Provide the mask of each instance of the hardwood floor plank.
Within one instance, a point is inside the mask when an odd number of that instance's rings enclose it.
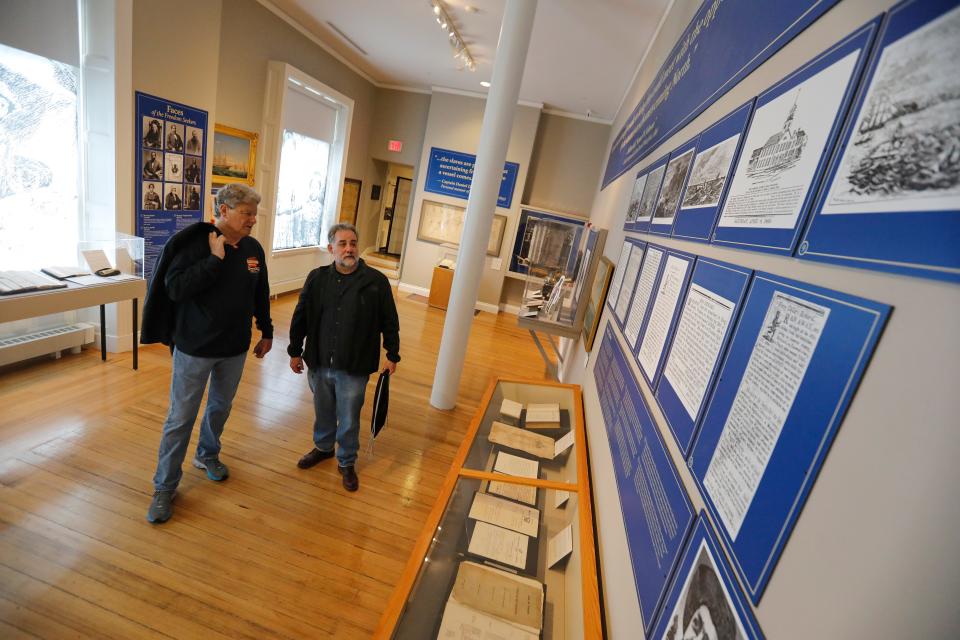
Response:
[[[474,320],[456,409],[442,412],[428,405],[445,313],[397,294],[403,359],[391,384],[390,415],[371,456],[368,429],[374,379],[361,414],[360,490],[352,495],[343,489],[333,460],[306,471],[296,468],[296,460],[311,447],[313,403],[305,378],[289,371],[286,333],[297,295],[281,295],[271,306],[276,328],[274,350],[264,360],[249,357],[224,435],[222,456],[232,473],[225,483],[212,483],[190,465],[198,434],[195,428],[171,522],[156,527],[145,522],[162,423],[167,412],[171,359],[166,346],[141,347],[139,371],[130,369],[130,354],[113,354],[103,363],[97,349],[0,368],[0,546],[0,637],[5,638],[317,638],[366,638],[371,635],[440,488],[490,378],[496,375],[542,379],[545,370],[529,334],[516,328],[515,318],[481,313]]]

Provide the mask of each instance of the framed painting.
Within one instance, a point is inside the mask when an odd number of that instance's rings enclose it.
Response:
[[[422,206],[417,235],[417,239],[422,241],[458,247],[463,228],[465,213],[464,207],[432,201],[424,200]],[[486,254],[495,257],[500,255],[502,243],[507,221],[507,216],[494,214],[492,226],[487,247]]]
[[[253,186],[254,181],[256,153],[258,138],[258,133],[250,132],[219,124],[215,124],[214,137],[212,180],[219,183],[243,183]]]
[[[592,348],[599,325],[599,321],[614,269],[612,261],[602,255],[598,264],[587,301],[587,307],[585,312],[582,331],[585,351],[590,352]]]

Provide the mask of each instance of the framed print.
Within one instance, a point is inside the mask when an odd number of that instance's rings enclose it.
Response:
[[[258,133],[249,132],[216,123],[214,133],[214,141],[212,177],[214,181],[222,183],[243,183],[253,186],[254,182],[256,151],[258,139]]]
[[[442,203],[434,201],[424,200],[422,206],[417,236],[417,240],[459,247],[465,216],[464,207]],[[486,252],[490,256],[496,257],[500,255],[502,243],[508,217],[495,213]]]
[[[851,111],[811,221],[798,249],[798,257],[851,266],[956,282],[960,282],[960,253],[957,249],[960,227],[960,159],[956,148],[960,127],[960,79],[955,69],[960,50],[960,6],[949,0],[926,1],[910,0],[891,8],[883,25],[859,95]]]
[[[585,351],[590,352],[594,342],[603,306],[609,287],[613,271],[613,263],[603,255],[598,263],[594,279],[587,300],[587,305],[582,329]]]

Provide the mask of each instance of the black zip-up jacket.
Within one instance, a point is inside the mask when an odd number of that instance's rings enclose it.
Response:
[[[153,276],[144,308],[142,343],[162,342],[193,356],[204,357],[228,357],[240,354],[248,349],[251,341],[251,320],[254,316],[264,339],[273,339],[273,328],[269,312],[269,286],[263,249],[254,238],[242,238],[236,248],[226,244],[224,260],[210,254],[208,238],[210,231],[217,231],[216,226],[206,223],[197,223],[175,234],[164,247]]]
[[[381,338],[387,359],[399,363],[399,322],[395,304],[389,282],[385,275],[366,265],[361,258],[356,271],[348,276],[352,280],[340,300],[339,322],[342,329],[336,344],[335,360],[337,369],[345,370],[352,375],[370,375],[379,369]],[[319,360],[322,344],[321,327],[324,313],[336,313],[336,310],[324,310],[327,286],[332,286],[337,272],[332,264],[311,270],[305,282],[291,321],[288,355],[292,357],[302,357],[309,368],[324,366]]]

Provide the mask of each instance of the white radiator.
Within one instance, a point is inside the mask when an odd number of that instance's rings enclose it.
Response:
[[[60,352],[65,349],[79,349],[82,345],[95,341],[95,326],[87,323],[75,323],[70,325],[61,326],[0,339],[0,366],[47,354],[54,354],[55,358],[60,358]]]

